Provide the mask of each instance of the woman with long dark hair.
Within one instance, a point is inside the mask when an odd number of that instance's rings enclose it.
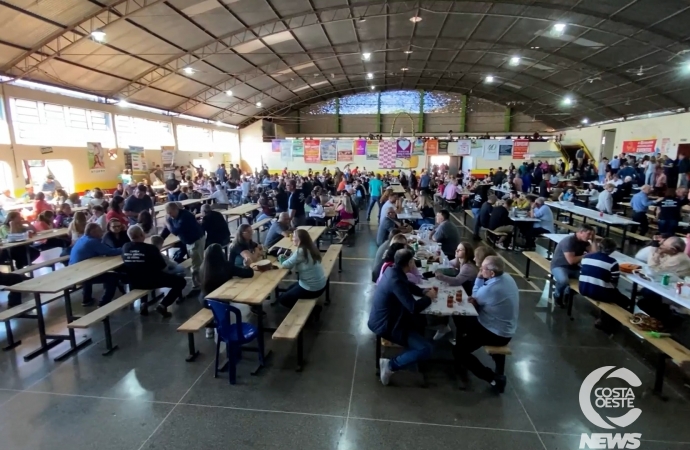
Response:
[[[289,269],[299,273],[299,281],[291,286],[279,297],[278,301],[285,307],[292,308],[299,299],[316,299],[325,291],[327,279],[321,264],[321,254],[306,230],[301,229],[297,229],[293,236],[293,243],[297,248],[288,259],[280,258],[281,267],[285,269]],[[317,305],[313,311],[317,318],[322,306]]]
[[[115,218],[108,221],[107,232],[103,235],[102,242],[107,245],[113,248],[121,248],[126,243],[131,242],[127,234],[125,224],[129,221],[122,222]]]
[[[129,220],[123,211],[124,197],[116,195],[112,199],[109,206],[108,211],[106,215],[106,221],[109,222],[113,219],[117,219],[119,221],[124,224],[128,224]]]
[[[238,229],[234,240],[230,249],[229,261],[233,264],[239,267],[249,266],[253,262],[260,260],[263,256],[262,252],[263,248],[257,243],[253,241],[253,231],[250,225],[246,224],[242,224]]]

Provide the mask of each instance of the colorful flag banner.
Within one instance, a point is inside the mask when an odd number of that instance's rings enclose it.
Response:
[[[320,140],[320,149],[321,161],[325,164],[335,164],[337,157],[337,145],[336,140]]]
[[[373,140],[368,140],[366,143],[366,159],[369,160],[377,160],[379,157],[379,141]]]
[[[457,150],[456,152],[458,156],[469,156],[471,153],[471,140],[459,140],[457,143]]]
[[[271,149],[272,147],[272,153],[280,153],[281,151],[281,140],[277,139],[273,139],[275,140],[272,140],[272,144]]]
[[[359,139],[355,141],[355,155],[360,156],[365,156],[366,154],[366,149],[367,141],[364,139]]]
[[[396,142],[396,159],[410,159],[411,155],[412,148],[412,144],[410,140],[406,139],[398,139]]]
[[[297,140],[292,140],[292,157],[295,158],[300,158],[304,156],[304,142],[305,141],[296,139]]]
[[[305,163],[320,163],[320,140],[304,140],[304,159]]]
[[[423,139],[419,138],[417,138],[413,143],[412,151],[412,155],[422,156],[425,154],[424,147],[424,143]]]
[[[337,140],[337,161],[352,162],[353,160],[353,149],[354,141],[350,140]]]
[[[513,141],[513,159],[525,159],[528,152],[529,140],[525,139],[518,139]]]
[[[434,139],[430,139],[426,141],[426,154],[429,155],[437,155],[439,154],[438,147],[438,140]]]
[[[292,141],[290,140],[281,140],[280,142],[280,146],[281,160],[284,161],[291,161],[292,159]]]
[[[391,169],[395,168],[396,157],[397,149],[397,142],[394,140],[385,140],[379,142],[379,168],[386,169]]]

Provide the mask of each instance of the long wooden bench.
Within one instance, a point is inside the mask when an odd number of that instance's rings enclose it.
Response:
[[[106,350],[103,354],[104,356],[112,354],[118,347],[117,345],[113,346],[110,323],[110,316],[116,312],[121,310],[134,303],[137,299],[142,299],[142,308],[144,308],[145,299],[153,290],[143,290],[137,289],[131,291],[103,306],[71,322],[66,327],[74,329],[83,329],[88,328],[97,323],[102,322],[104,326],[106,345]]]
[[[195,333],[203,329],[214,320],[211,309],[203,308],[177,328],[177,332],[187,333],[188,339],[189,355],[186,359],[187,362],[193,362],[199,354],[195,347],[194,334]]]
[[[485,240],[489,242],[494,249],[496,246],[496,242],[502,237],[509,236],[509,233],[502,232],[498,232],[484,228],[485,234]],[[489,239],[489,234],[495,236],[495,240]]]
[[[27,275],[31,276],[33,271],[47,267],[51,267],[54,271],[56,263],[63,263],[69,261],[70,257],[69,255],[46,260],[14,271],[11,273],[22,275]]]
[[[663,385],[663,381],[666,365],[666,360],[670,359],[679,366],[683,365],[690,364],[690,350],[671,338],[656,338],[645,332],[637,326],[631,323],[632,313],[615,304],[598,302],[588,297],[584,297],[592,304],[656,348],[660,353],[656,366],[656,375],[653,390],[655,394],[662,395]]]
[[[4,322],[6,331],[7,342],[7,346],[3,347],[4,352],[10,350],[21,344],[21,340],[14,340],[11,324],[11,319],[21,318],[32,319],[37,317],[34,315],[28,315],[29,311],[36,309],[36,302],[32,299],[19,305],[0,312],[0,322]],[[52,297],[45,298],[41,297],[41,307],[64,297],[60,294]]]
[[[307,322],[311,313],[316,305],[316,299],[302,299],[298,300],[273,334],[272,339],[277,340],[282,339],[289,340],[293,340],[297,339],[297,372],[302,371],[304,365],[303,352],[303,344],[302,331]]]
[[[260,239],[260,232],[262,227],[266,224],[270,222],[271,222],[272,218],[265,218],[260,221],[256,222],[251,225],[251,229],[257,232],[257,242],[261,242]]]
[[[322,257],[321,264],[327,279],[325,303],[327,305],[331,304],[330,295],[330,274],[335,265],[336,257],[339,262],[339,272],[342,272],[342,251],[343,245],[339,244],[331,244]]]
[[[463,225],[466,225],[466,221],[468,216],[473,218],[474,219],[475,217],[473,212],[469,209],[465,210],[464,210]]]

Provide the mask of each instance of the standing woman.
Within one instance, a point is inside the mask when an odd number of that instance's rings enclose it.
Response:
[[[297,229],[293,236],[293,242],[297,248],[287,260],[280,256],[280,263],[282,268],[292,270],[299,273],[299,281],[291,286],[279,297],[278,301],[284,306],[291,309],[299,299],[316,299],[325,291],[327,282],[321,262],[321,253],[315,245],[307,231],[302,229]],[[317,318],[321,310],[322,306],[318,305],[314,309],[314,313]]]
[[[649,186],[654,186],[656,172],[657,164],[656,156],[652,155],[650,159],[646,162],[645,173],[645,180],[644,184],[651,185]]]

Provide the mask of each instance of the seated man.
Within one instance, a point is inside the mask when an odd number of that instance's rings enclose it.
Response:
[[[631,300],[617,289],[620,274],[618,262],[610,255],[616,251],[617,245],[611,238],[605,238],[599,243],[597,252],[587,254],[581,261],[581,269],[579,279],[579,294],[600,302],[617,304],[626,310],[630,310]],[[618,322],[602,311],[601,316],[595,323],[595,327],[608,333],[612,331],[613,326]]]
[[[72,248],[70,255],[69,266],[91,258],[102,256],[114,256],[122,254],[122,249],[118,248],[114,248],[102,243],[103,231],[99,225],[95,223],[88,223],[85,228],[84,235],[75,242]],[[119,280],[119,276],[115,273],[107,272],[89,280],[83,284],[83,295],[82,306],[91,306],[94,302],[92,295],[93,284],[103,284],[105,291],[103,297],[97,306],[102,306],[108,303],[113,299]]]
[[[224,246],[230,244],[230,231],[227,222],[221,213],[213,210],[211,205],[205,203],[201,208],[201,216],[202,214],[201,226],[206,233],[206,247],[214,243]]]
[[[404,234],[412,231],[412,229],[409,225],[405,225],[396,220],[397,216],[394,210],[388,209],[386,216],[382,218],[377,231],[377,235],[376,242],[377,246],[381,245],[389,238],[391,230],[397,229],[401,230]]]
[[[555,283],[553,296],[555,303],[559,306],[564,306],[563,300],[565,295],[569,295],[570,291],[569,282],[570,279],[577,279],[579,276],[579,265],[586,252],[597,252],[596,245],[592,242],[595,236],[594,228],[587,224],[583,224],[575,234],[569,235],[562,240],[555,248],[551,262],[551,273]]]
[[[394,265],[384,272],[375,291],[368,324],[369,329],[378,336],[405,347],[407,351],[392,359],[380,358],[380,378],[383,385],[388,385],[393,373],[419,361],[430,357],[432,350],[432,344],[419,333],[415,324],[417,318],[417,314],[429,306],[436,295],[434,290],[423,291],[413,284],[408,282],[406,274],[415,266],[413,253],[407,249],[402,249],[395,252]],[[414,295],[421,296],[421,300],[415,300]]]
[[[131,242],[125,244],[122,249],[122,256],[124,263],[124,268],[128,278],[131,289],[148,289],[171,288],[155,310],[164,317],[172,317],[167,309],[175,300],[181,297],[182,291],[186,285],[185,278],[172,274],[166,273],[167,265],[158,248],[154,245],[145,243],[145,234],[139,225],[133,225],[127,231]]]
[[[281,212],[278,216],[278,220],[272,222],[270,227],[266,235],[264,243],[264,248],[269,249],[285,237],[289,237],[291,232],[291,222],[289,213],[285,212]]]
[[[529,215],[530,217],[539,219],[539,222],[525,222],[520,228],[525,236],[526,240],[526,249],[532,249],[536,246],[535,241],[536,237],[546,233],[554,233],[554,223],[553,214],[549,206],[545,204],[545,198],[539,197],[532,203]]]
[[[476,240],[480,240],[480,235],[481,227],[488,228],[490,224],[491,213],[493,209],[493,205],[497,202],[497,197],[493,194],[488,196],[488,200],[481,206],[480,210],[479,215],[475,215],[474,238]]]
[[[453,259],[455,255],[455,251],[461,240],[459,231],[455,225],[450,220],[450,214],[447,210],[443,209],[436,214],[436,221],[437,225],[431,238],[435,242],[441,245],[441,249],[448,259]]]
[[[491,369],[483,365],[472,353],[483,346],[505,346],[512,339],[517,327],[519,307],[519,294],[517,285],[511,276],[505,272],[505,265],[499,256],[487,256],[483,261],[472,291],[472,296],[467,300],[474,305],[478,313],[476,320],[465,320],[469,318],[453,316],[458,330],[465,330],[464,336],[459,334],[453,351],[456,363],[460,369],[467,369],[476,376],[490,383],[497,392],[502,393],[505,387],[506,379],[504,375],[498,375]]]
[[[139,214],[143,211],[147,211],[151,212],[153,217],[155,217],[155,211],[153,211],[153,201],[147,194],[147,188],[143,185],[139,185],[134,189],[134,193],[125,200],[123,211],[125,215],[129,218],[130,224],[136,224]]]
[[[509,236],[501,236],[496,244],[500,249],[505,249],[504,244],[506,237],[509,246],[511,239],[511,235],[513,231],[513,223],[510,218],[509,211],[512,206],[513,202],[510,198],[503,201],[499,201],[493,209],[491,213],[489,225],[488,229],[498,233],[507,233]],[[492,238],[489,235],[488,239]]]

